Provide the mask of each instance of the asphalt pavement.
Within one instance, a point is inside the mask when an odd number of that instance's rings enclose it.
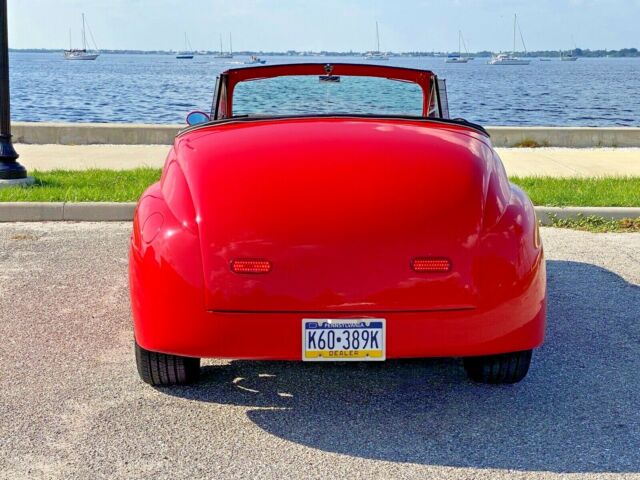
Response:
[[[139,381],[135,368],[127,283],[127,244],[131,226],[126,223],[0,223],[0,479],[191,478],[326,478],[445,479],[640,478],[640,234],[598,234],[543,228],[549,276],[549,319],[546,344],[535,353],[530,374],[520,385],[494,387],[474,384],[466,379],[459,359],[391,361],[380,364],[308,364],[285,362],[207,361],[201,383],[190,387],[155,389]]]

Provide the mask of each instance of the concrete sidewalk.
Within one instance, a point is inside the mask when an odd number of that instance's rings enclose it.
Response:
[[[526,176],[531,175],[565,177],[574,176],[640,176],[640,148],[608,148],[586,149],[550,148],[497,148],[508,174],[514,176]],[[169,146],[161,145],[45,145],[17,144],[16,149],[20,155],[20,162],[30,170],[106,168],[111,169],[126,169],[144,166],[161,167],[169,150]]]

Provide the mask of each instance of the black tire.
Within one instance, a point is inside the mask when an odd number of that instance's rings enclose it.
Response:
[[[136,341],[135,346],[136,363],[139,375],[143,381],[153,386],[165,386],[189,384],[198,380],[200,372],[200,358],[185,357],[149,351],[139,346]]]
[[[522,351],[496,355],[473,357],[467,357],[463,359],[465,370],[469,378],[476,382],[492,384],[512,384],[521,381],[527,374],[530,365],[532,354],[532,350]]]

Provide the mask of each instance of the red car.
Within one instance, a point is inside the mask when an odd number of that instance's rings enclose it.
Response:
[[[293,64],[231,69],[219,75],[211,116],[198,111],[188,118],[193,125],[179,133],[165,163],[161,179],[142,195],[135,213],[130,251],[130,282],[138,371],[143,380],[153,385],[184,384],[198,379],[201,357],[310,361],[373,361],[417,357],[460,357],[471,380],[490,383],[520,382],[528,370],[533,350],[543,343],[546,305],[545,263],[533,204],[522,190],[511,184],[484,128],[466,121],[448,119],[443,82],[429,71],[386,66],[345,64]],[[339,89],[361,77],[376,77],[391,89],[406,87],[388,80],[408,82],[418,89],[421,114],[391,116],[374,114],[234,115],[234,90],[244,82],[285,76],[321,82],[330,78],[326,88]]]

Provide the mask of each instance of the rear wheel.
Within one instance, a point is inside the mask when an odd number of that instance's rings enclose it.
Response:
[[[154,386],[167,386],[185,384],[194,382],[198,379],[200,371],[200,358],[185,357],[149,351],[139,346],[136,341],[135,346],[135,353],[138,372],[142,380],[147,383]]]
[[[467,357],[463,359],[465,370],[469,378],[477,382],[493,384],[510,384],[519,382],[525,377],[529,369],[532,355],[532,350],[522,351],[496,355],[473,357]]]

